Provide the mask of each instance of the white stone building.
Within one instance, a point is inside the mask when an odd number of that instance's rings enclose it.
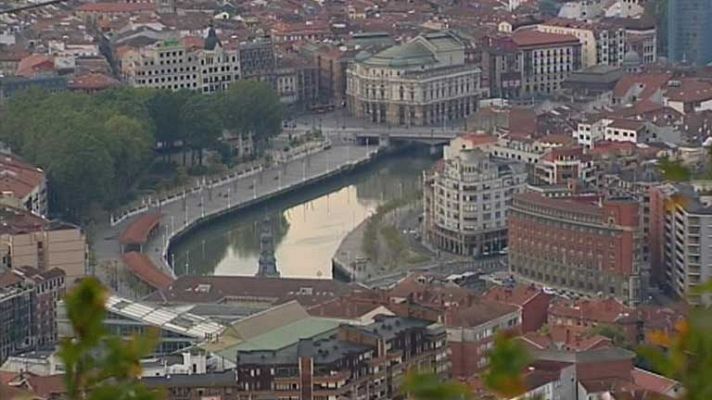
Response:
[[[445,31],[420,35],[408,42],[387,49],[373,55],[362,52],[347,72],[347,86],[346,91],[348,108],[353,115],[379,123],[386,123],[396,125],[443,125],[451,121],[465,118],[475,111],[477,102],[481,94],[480,79],[480,69],[465,62],[465,42],[453,32]]]
[[[154,46],[142,49],[137,54],[133,53],[127,54],[122,61],[122,74],[125,80],[132,86],[175,90],[186,89],[210,93],[227,89],[231,83],[240,78],[239,62],[236,51],[224,48],[211,27],[202,48],[194,48],[178,40],[168,40],[161,42]]]
[[[453,156],[445,160],[424,176],[424,236],[431,245],[449,252],[464,255],[480,255],[492,253],[506,249],[506,222],[507,206],[513,194],[524,190],[527,176],[524,164],[492,157],[480,149],[463,149],[449,152]]]

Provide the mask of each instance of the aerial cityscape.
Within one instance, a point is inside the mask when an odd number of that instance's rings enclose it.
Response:
[[[712,0],[0,0],[0,400],[712,400]]]

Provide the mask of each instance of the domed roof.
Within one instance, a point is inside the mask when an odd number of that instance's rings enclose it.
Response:
[[[400,67],[405,67],[426,65],[433,64],[437,62],[432,52],[424,45],[418,41],[415,41],[391,47],[380,52],[374,55],[364,62],[368,64],[377,66]]]
[[[641,59],[638,53],[632,50],[629,50],[624,56],[623,60],[623,64],[626,65],[640,65],[641,63]]]

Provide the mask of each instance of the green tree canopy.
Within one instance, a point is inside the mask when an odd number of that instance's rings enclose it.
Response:
[[[238,81],[232,85],[228,92],[224,94],[222,113],[225,128],[241,134],[253,135],[258,144],[264,145],[270,138],[280,133],[282,120],[284,111],[277,95],[269,84],[258,81]]]

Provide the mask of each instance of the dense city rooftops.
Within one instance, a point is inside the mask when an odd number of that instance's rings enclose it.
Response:
[[[180,303],[212,303],[235,302],[239,300],[263,302],[274,304],[294,299],[306,305],[322,302],[349,292],[353,290],[347,284],[333,280],[292,278],[282,279],[262,278],[246,276],[181,276],[169,287],[151,295],[148,299],[152,301],[160,301]]]

